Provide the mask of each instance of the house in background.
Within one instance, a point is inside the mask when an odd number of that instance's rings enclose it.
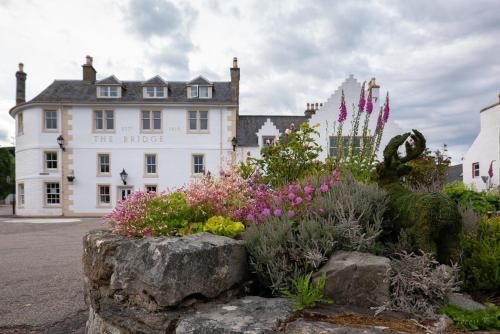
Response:
[[[480,110],[480,132],[463,158],[463,179],[464,183],[473,186],[476,190],[481,191],[496,187],[500,184],[499,180],[500,168],[500,93],[497,102]]]

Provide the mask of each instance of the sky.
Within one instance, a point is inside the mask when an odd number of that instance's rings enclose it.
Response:
[[[79,79],[86,54],[93,56],[98,79],[113,74],[121,80],[143,80],[158,74],[167,80],[189,80],[201,74],[213,81],[230,79],[229,68],[235,55],[241,69],[240,114],[302,114],[307,102],[324,102],[351,73],[361,82],[375,76],[383,94],[390,91],[392,118],[402,129],[418,128],[426,136],[431,149],[436,149],[446,143],[454,163],[458,163],[479,131],[479,110],[498,101],[500,90],[500,1],[407,0],[403,1],[379,0],[357,0],[328,1],[240,0],[236,1],[208,0],[179,1],[169,0],[49,0],[0,0],[0,145],[11,145],[14,134],[14,122],[7,112],[15,104],[15,74],[18,62],[24,62],[27,74],[27,99],[33,98],[55,79]]]

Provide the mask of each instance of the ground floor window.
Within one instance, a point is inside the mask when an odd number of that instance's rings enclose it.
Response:
[[[98,204],[101,206],[107,206],[111,204],[111,190],[109,185],[99,185],[98,188]]]
[[[330,136],[329,147],[329,155],[332,156],[338,156],[338,149],[337,136]],[[351,136],[342,136],[342,142],[343,154],[345,157],[348,153],[351,142]],[[355,136],[353,139],[354,149],[355,151],[359,151],[361,149],[362,145],[362,136]]]
[[[479,177],[480,175],[480,167],[479,162],[474,162],[472,165],[472,175],[473,179],[475,177]]]
[[[145,188],[147,192],[157,192],[157,185],[145,185]]]
[[[110,155],[108,154],[98,154],[98,174],[109,174],[110,172]]]
[[[204,155],[200,154],[196,154],[192,156],[192,160],[193,166],[192,170],[194,174],[201,174],[205,172],[205,168]]]
[[[157,173],[157,155],[155,154],[146,154],[145,157],[145,174],[154,175],[158,174]]]
[[[24,206],[25,200],[24,185],[23,183],[19,183],[18,186],[18,206],[20,207]]]
[[[55,205],[60,204],[60,184],[55,182],[51,183],[46,183],[45,200],[47,201],[45,201],[47,205]]]
[[[269,146],[274,144],[275,140],[275,136],[264,136],[262,137],[263,145],[264,146]]]

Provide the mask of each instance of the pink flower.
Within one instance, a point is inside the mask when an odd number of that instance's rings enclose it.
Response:
[[[319,210],[320,214],[324,214],[324,209],[323,208],[319,208]]]
[[[291,134],[292,131],[290,129],[286,129],[285,131],[285,135],[287,135]]]
[[[340,111],[339,114],[338,121],[339,123],[343,123],[346,120],[347,116],[347,110],[346,106],[345,101],[344,91],[342,90],[341,102],[339,110]]]
[[[359,102],[358,104],[359,112],[363,112],[364,111],[365,103],[365,82],[363,82],[361,89]]]
[[[274,216],[278,217],[281,216],[282,212],[281,209],[277,208],[274,210]]]
[[[382,112],[381,114],[380,112],[377,120],[376,132],[379,133],[381,130],[383,126],[382,116]]]
[[[308,194],[308,195],[305,196],[305,200],[307,201],[311,201],[312,200],[312,196]]]
[[[323,192],[323,193],[328,191],[328,185],[324,183],[323,183],[320,188],[321,192]]]
[[[295,204],[299,204],[303,202],[301,201],[303,201],[301,197],[296,197],[295,200]]]
[[[247,216],[247,220],[250,221],[254,221],[254,215],[251,213],[250,212]]]
[[[288,198],[291,200],[294,200],[296,196],[293,192],[291,192],[288,194]]]
[[[295,214],[296,213],[292,210],[288,210],[287,212],[287,216],[290,218],[292,218]]]
[[[332,171],[332,176],[334,180],[338,180],[339,179],[340,173],[338,169],[336,169]]]
[[[304,192],[307,194],[309,194],[313,192],[314,190],[314,188],[312,186],[308,185],[307,184],[304,188]]]
[[[152,237],[153,236],[151,228],[145,228],[143,231],[144,236],[148,237]]]
[[[384,108],[383,119],[384,123],[387,123],[389,116],[390,111],[389,102],[389,93],[387,92],[385,105]]]
[[[262,215],[265,217],[269,216],[271,211],[269,208],[264,208],[262,211]]]
[[[368,100],[366,106],[366,112],[369,114],[371,114],[373,109],[372,95],[371,90],[371,88],[368,95]]]

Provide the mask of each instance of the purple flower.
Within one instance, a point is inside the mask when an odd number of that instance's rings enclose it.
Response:
[[[313,192],[314,190],[314,188],[312,186],[308,185],[307,184],[304,188],[304,192],[307,194],[309,194]]]
[[[321,192],[327,192],[328,190],[328,185],[324,183],[323,183],[320,188]]]
[[[296,213],[292,210],[288,210],[287,212],[287,216],[290,218],[292,218],[295,214]]]
[[[363,112],[364,111],[365,103],[365,82],[363,82],[361,89],[359,102],[358,104],[359,112]]]
[[[240,209],[236,209],[238,210],[235,210],[234,214],[238,216],[242,215],[241,214],[241,210]]]
[[[323,208],[319,208],[319,210],[320,214],[324,214],[324,209]]]
[[[384,108],[383,119],[384,123],[387,123],[387,121],[389,117],[390,108],[389,105],[389,93],[387,93],[386,98],[386,100]]]
[[[262,215],[265,217],[269,216],[271,212],[272,211],[268,208],[264,208],[262,211]]]
[[[250,221],[254,221],[254,215],[251,213],[250,212],[247,216],[247,220]]]
[[[372,95],[371,90],[371,88],[368,95],[368,100],[366,106],[366,112],[369,114],[371,114],[373,109]]]
[[[377,120],[376,132],[379,133],[381,130],[383,126],[382,116],[382,112],[381,114],[380,112]]]
[[[345,101],[344,91],[342,90],[341,102],[339,110],[340,110],[338,120],[339,123],[343,123],[346,120],[347,116],[347,110],[346,106]]]
[[[312,200],[312,196],[309,194],[305,196],[305,200],[307,201],[311,201]]]
[[[274,210],[274,216],[278,217],[281,216],[282,212],[281,209],[277,208]]]
[[[303,201],[301,197],[296,197],[295,200],[295,204],[299,204]]]
[[[288,194],[288,198],[291,200],[294,200],[296,196],[293,192],[291,192]]]
[[[338,180],[338,179],[340,175],[340,173],[338,169],[336,169],[332,171],[332,176],[334,180]]]

